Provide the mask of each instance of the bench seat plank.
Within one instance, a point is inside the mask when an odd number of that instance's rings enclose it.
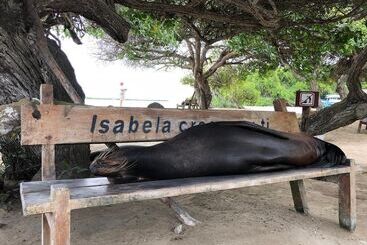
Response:
[[[107,178],[103,177],[97,177],[99,178],[95,178],[73,179],[52,180],[48,181],[37,181],[27,182],[21,183],[22,189],[22,193],[25,194],[35,192],[48,191],[50,190],[50,186],[53,185],[58,184],[65,185],[69,188],[84,187],[98,186],[103,185],[107,185],[111,184]]]
[[[115,204],[124,202],[153,199],[206,192],[232,189],[297,180],[350,173],[352,167],[348,166],[340,166],[331,168],[313,168],[290,170],[285,171],[244,175],[226,176],[204,177],[180,179],[153,181],[124,184],[110,184],[106,178],[93,178],[81,180],[64,180],[29,182],[23,182],[20,187],[23,210],[23,215],[30,215],[51,212],[55,209],[50,200],[50,189],[51,185],[64,184],[70,189],[70,209],[76,209]]]

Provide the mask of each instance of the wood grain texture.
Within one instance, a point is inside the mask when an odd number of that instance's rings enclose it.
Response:
[[[55,145],[49,144],[45,145],[42,145],[42,157],[41,155],[42,163],[42,180],[51,180],[56,179],[55,166]],[[50,105],[54,104],[53,103],[54,98],[53,93],[53,86],[50,84],[41,84],[40,91],[40,96],[41,104]],[[37,113],[37,117],[42,115]]]
[[[42,229],[41,234],[42,232],[41,244],[44,245],[52,245],[51,234],[51,225],[50,227],[51,218],[52,214],[50,213],[46,213],[41,215],[41,223]]]
[[[40,89],[40,100],[42,104],[53,104],[54,97],[53,92],[53,86],[50,84],[41,84]]]
[[[351,169],[348,165],[339,167],[327,168],[315,168],[292,170],[277,172],[246,175],[230,176],[208,177],[193,178],[169,180],[155,181],[126,184],[114,185],[109,184],[105,185],[80,186],[81,180],[76,180],[79,184],[76,185],[72,182],[63,182],[70,190],[71,199],[70,204],[70,209],[78,209],[90,207],[107,205],[140,200],[154,199],[206,192],[231,189],[290,181],[326,176],[350,173]],[[54,208],[50,199],[50,193],[49,189],[45,190],[45,182],[38,182],[40,187],[38,192],[34,181],[29,188],[27,181],[21,184],[21,191],[23,214],[26,215],[38,214],[48,212],[53,212]],[[50,185],[59,183],[58,181],[49,181],[46,183]],[[93,183],[89,179],[86,183]]]
[[[46,145],[42,145],[41,156],[41,176],[42,180],[56,180],[55,159],[55,145],[48,144]],[[54,232],[55,228],[53,222],[53,214],[47,213],[42,215],[41,219],[42,233],[42,245],[54,245],[54,240],[52,236],[52,232]],[[46,104],[50,105],[53,104],[54,97],[53,92],[53,86],[50,84],[41,84],[40,89],[40,98],[41,104]]]
[[[49,219],[51,230],[51,245],[70,245],[70,227],[71,221],[69,204],[70,198],[70,193],[68,188],[64,185],[51,185],[51,199],[53,207],[53,212],[50,216],[52,217]]]
[[[22,187],[22,193],[29,193],[45,191],[50,190],[50,186],[52,185],[59,184],[66,185],[69,189],[72,188],[76,188],[86,186],[105,186],[114,184],[112,183],[105,177],[97,177],[99,178],[95,178],[73,179],[52,180],[46,181],[37,181],[27,182],[21,183]]]
[[[21,121],[22,136],[21,141],[23,145],[50,144],[90,143],[113,142],[134,142],[143,141],[166,140],[180,133],[180,128],[184,129],[200,122],[223,121],[232,121],[245,120],[259,124],[263,123],[265,127],[268,126],[273,129],[288,132],[298,132],[299,128],[295,113],[234,110],[196,110],[190,111],[186,110],[166,109],[138,108],[115,108],[93,107],[69,105],[41,105],[36,108],[29,106],[23,106],[21,113]],[[120,120],[124,122],[123,132],[117,133],[112,132],[117,120]],[[109,120],[109,130],[105,133],[101,133],[100,124],[102,120]],[[136,132],[129,131],[130,122],[134,120],[138,122],[138,128]],[[143,132],[143,126],[146,121],[151,121],[150,132]],[[170,128],[169,132],[163,132],[164,122],[170,122]],[[95,129],[91,131],[93,116],[97,116]],[[40,114],[39,119],[35,118],[33,113],[36,109]]]
[[[42,158],[42,180],[52,180],[56,179],[55,162],[55,145],[42,145],[42,154],[41,152]]]

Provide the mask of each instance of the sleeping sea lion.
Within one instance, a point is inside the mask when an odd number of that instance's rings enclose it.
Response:
[[[90,169],[95,175],[112,177],[119,176],[154,180],[221,175],[232,175],[313,166],[323,166],[327,167],[346,164],[347,159],[343,151],[335,145],[301,133],[287,133],[265,128],[250,122],[240,121],[235,122],[214,122],[193,127],[174,137],[165,142],[156,145],[144,147],[140,146],[128,146],[105,152],[91,163]]]

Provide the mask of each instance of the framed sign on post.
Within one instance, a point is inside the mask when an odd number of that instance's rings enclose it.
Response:
[[[296,96],[296,106],[303,107],[310,107],[315,108],[319,107],[319,92],[311,91],[297,91]]]
[[[319,100],[320,102],[319,96],[319,92],[311,91],[297,91],[296,94],[296,101],[295,105],[301,107],[302,107],[302,116],[301,127],[300,127],[302,131],[305,131],[307,118],[310,116],[311,108],[315,108],[319,107]]]

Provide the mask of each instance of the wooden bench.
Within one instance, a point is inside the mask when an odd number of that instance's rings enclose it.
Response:
[[[159,141],[166,140],[176,135],[187,128],[202,123],[223,120],[243,120],[252,121],[264,126],[288,132],[299,132],[297,119],[295,113],[281,112],[254,112],[239,110],[228,110],[188,111],[172,109],[115,108],[94,107],[71,105],[53,105],[52,87],[44,84],[41,88],[41,106],[23,106],[21,114],[22,122],[21,140],[23,145],[42,145],[42,181],[22,183],[20,189],[23,211],[24,215],[42,214],[42,244],[62,245],[70,243],[70,210],[150,199],[166,198],[189,194],[233,189],[245,187],[284,182],[290,182],[291,191],[295,208],[298,212],[308,213],[303,179],[315,179],[339,183],[339,222],[341,227],[353,231],[356,226],[356,208],[355,175],[354,165],[352,159],[347,166],[341,166],[330,168],[312,168],[246,175],[192,178],[144,182],[124,184],[111,184],[107,178],[96,178],[69,180],[55,180],[55,169],[54,160],[56,144],[89,143],[136,142]]]

